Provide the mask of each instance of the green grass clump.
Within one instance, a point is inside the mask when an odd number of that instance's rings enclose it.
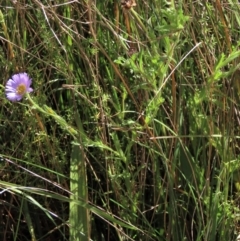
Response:
[[[239,3],[232,1],[222,3],[218,1],[138,1],[36,1],[1,1],[0,18],[0,55],[2,79],[0,118],[1,131],[0,142],[0,189],[1,195],[0,240],[29,240],[112,241],[139,240],[146,241],[157,240],[216,241],[235,240],[239,233],[240,150],[239,137],[240,74],[239,67]],[[34,92],[27,94],[21,102],[12,103],[5,98],[4,87],[7,81],[14,73],[27,72],[32,79]]]

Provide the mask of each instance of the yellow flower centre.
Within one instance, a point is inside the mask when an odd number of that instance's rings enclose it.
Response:
[[[26,91],[26,86],[23,84],[21,84],[17,87],[16,92],[18,95],[23,95]]]

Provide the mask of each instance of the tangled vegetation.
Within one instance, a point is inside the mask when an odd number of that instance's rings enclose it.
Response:
[[[44,241],[53,240],[66,241],[124,241],[128,240],[147,241],[155,240],[172,241],[215,241],[236,240],[239,233],[240,150],[239,135],[240,116],[239,112],[240,102],[239,38],[240,8],[238,1],[225,1],[109,0],[100,1],[88,0],[49,1],[27,0],[2,0],[0,4],[0,53],[2,86],[0,119],[1,123],[0,148],[0,240],[7,241]],[[5,85],[12,75],[25,72],[31,77],[33,91],[18,102],[10,102],[5,96]]]

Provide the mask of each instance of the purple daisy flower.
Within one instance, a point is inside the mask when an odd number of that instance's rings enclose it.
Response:
[[[32,81],[30,78],[27,73],[20,73],[12,76],[12,78],[7,81],[5,89],[6,96],[9,100],[14,102],[16,101],[20,101],[23,97],[25,93],[29,93],[33,91],[33,89],[29,87],[31,86]]]

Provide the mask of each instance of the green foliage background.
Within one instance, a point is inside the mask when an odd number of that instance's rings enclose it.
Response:
[[[240,122],[239,107],[240,78],[239,63],[239,17],[240,7],[238,1],[175,1],[154,0],[150,1],[136,0],[136,6],[126,8],[132,1],[95,0],[69,1],[44,1],[30,0],[8,1],[0,0],[0,63],[2,84],[0,118],[0,151],[1,155],[0,170],[0,240],[76,240],[113,241],[138,240],[197,240],[218,241],[235,240],[239,232],[239,126]],[[19,72],[26,72],[32,77],[34,92],[30,95],[35,104],[27,98],[18,103],[11,103],[5,98],[4,86],[11,75]]]

